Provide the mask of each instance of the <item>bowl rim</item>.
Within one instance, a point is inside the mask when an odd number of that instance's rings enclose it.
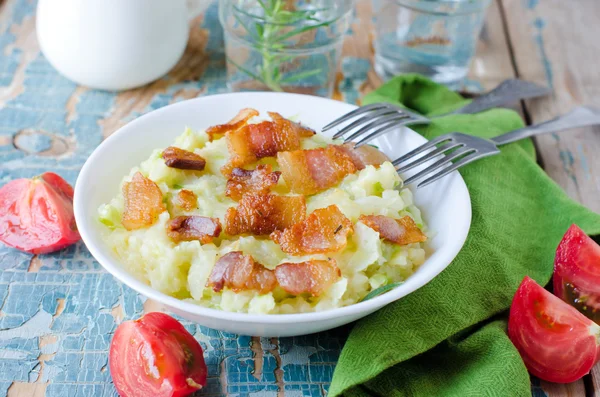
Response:
[[[276,324],[314,322],[332,319],[366,312],[370,313],[415,291],[431,281],[450,265],[463,247],[470,229],[472,217],[472,209],[469,191],[461,175],[456,171],[457,176],[456,183],[464,189],[468,207],[467,218],[463,228],[457,229],[451,245],[448,264],[431,277],[423,277],[407,291],[397,287],[388,292],[363,302],[358,302],[347,306],[307,313],[279,314],[255,314],[240,312],[231,312],[207,307],[179,299],[158,291],[129,273],[107,254],[95,242],[89,228],[95,227],[87,219],[83,203],[85,199],[84,186],[89,174],[108,143],[115,141],[135,130],[137,126],[154,118],[158,118],[178,107],[188,106],[192,102],[203,102],[224,97],[247,95],[269,96],[308,97],[318,100],[340,103],[356,108],[356,105],[330,99],[301,94],[270,92],[242,92],[240,93],[228,93],[202,96],[178,102],[149,112],[127,123],[101,142],[85,162],[77,178],[74,194],[74,213],[79,232],[84,243],[92,255],[108,273],[141,295],[174,309],[198,316],[221,320],[245,323]],[[425,142],[425,138],[414,131],[408,130],[417,135]],[[416,273],[409,277],[417,277]]]

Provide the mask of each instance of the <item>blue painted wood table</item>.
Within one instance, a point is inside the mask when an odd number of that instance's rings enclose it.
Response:
[[[184,99],[226,91],[222,33],[217,20],[216,1],[192,0],[191,38],[183,59],[166,77],[142,88],[121,93],[98,91],[80,87],[57,74],[40,52],[35,37],[35,0],[0,0],[0,185],[19,177],[30,177],[48,170],[58,172],[73,184],[85,159],[106,136],[141,114]],[[107,352],[113,331],[120,322],[160,308],[115,280],[100,267],[81,243],[53,255],[32,256],[0,245],[0,396],[116,396],[107,367]],[[594,0],[582,0],[579,7],[570,7],[557,0],[543,2],[504,0],[493,3],[467,86],[471,90],[490,89],[503,79],[518,76],[555,87],[554,97],[525,103],[520,107],[529,122],[540,122],[579,102],[592,103],[600,101],[600,91],[587,88],[599,80],[584,64],[599,65],[600,51],[585,51],[598,36],[579,29],[599,29],[595,23],[572,23],[600,14],[600,4]],[[201,396],[325,396],[348,328],[295,338],[263,338],[233,335],[186,323],[187,327],[204,346],[209,372],[208,386]],[[539,154],[548,172],[574,197],[596,211],[600,211],[600,159],[590,154],[600,152],[600,141],[590,128],[538,139]],[[353,102],[381,83],[371,68],[371,0],[358,1],[356,17],[344,47],[344,56],[336,81],[335,99]],[[598,368],[587,379],[568,385],[556,385],[533,379],[533,394],[555,396],[578,395],[593,391],[599,384]],[[566,46],[570,40],[577,40],[581,46]]]

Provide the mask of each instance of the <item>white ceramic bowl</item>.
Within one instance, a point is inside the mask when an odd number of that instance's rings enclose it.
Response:
[[[227,121],[243,108],[252,106],[261,112],[276,111],[287,117],[298,116],[301,122],[317,130],[335,118],[356,107],[345,103],[311,96],[276,93],[236,93],[203,97],[177,103],[149,113],[129,123],[104,141],[93,153],[82,168],[75,189],[75,216],[83,240],[92,254],[108,272],[136,291],[162,304],[183,317],[208,327],[240,334],[263,336],[289,336],[313,333],[337,327],[363,317],[425,285],[449,265],[463,245],[470,227],[471,215],[470,197],[464,181],[457,172],[425,188],[415,191],[415,202],[422,210],[426,222],[435,235],[428,241],[429,251],[427,260],[408,280],[394,290],[373,299],[346,307],[313,313],[277,315],[261,315],[220,311],[185,302],[159,292],[130,275],[101,238],[101,225],[97,218],[97,208],[107,202],[118,193],[120,182],[130,169],[149,157],[154,149],[168,146],[187,127],[198,130]],[[394,158],[424,143],[425,139],[409,128],[400,128],[373,142],[390,157]]]

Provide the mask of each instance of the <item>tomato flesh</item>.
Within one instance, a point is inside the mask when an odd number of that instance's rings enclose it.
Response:
[[[180,397],[187,396],[203,387],[206,383],[207,371],[201,346],[194,338],[177,320],[163,313],[153,312],[145,315],[137,320],[124,322],[117,329],[112,340],[109,355],[109,366],[114,385],[122,397]]]
[[[600,246],[576,225],[572,225],[565,234],[557,249],[554,267],[554,280],[553,285],[555,294],[576,308],[585,315],[597,323],[600,323]]]
[[[529,277],[525,277],[514,296],[509,316],[508,333],[511,340],[518,350],[526,366],[530,373],[540,378],[551,382],[564,383],[575,381],[588,373],[600,357],[600,327],[569,305],[540,286]]]
[[[53,252],[64,248],[80,240],[80,236],[77,230],[73,210],[73,189],[65,180],[55,173],[48,172],[32,179],[19,179],[10,182],[0,189],[0,241],[10,246],[29,253],[38,254]]]

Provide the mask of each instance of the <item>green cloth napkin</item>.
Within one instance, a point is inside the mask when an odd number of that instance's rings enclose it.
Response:
[[[506,333],[507,314],[513,295],[524,276],[528,275],[544,286],[551,278],[555,249],[570,224],[576,223],[589,234],[600,234],[600,216],[571,200],[545,173],[536,163],[535,150],[531,141],[527,140],[502,147],[502,154],[478,161],[461,170],[471,195],[473,216],[471,229],[463,249],[446,270],[424,287],[358,322],[351,332],[335,370],[329,392],[329,396],[480,396],[484,395],[511,396],[531,395],[529,374]],[[403,74],[363,98],[363,104],[386,101],[408,107],[425,115],[442,114],[467,103],[461,96],[420,76]],[[485,137],[493,137],[523,126],[523,122],[516,112],[505,109],[494,109],[474,115],[450,115],[434,119],[430,125],[413,128],[428,139],[454,131]]]

